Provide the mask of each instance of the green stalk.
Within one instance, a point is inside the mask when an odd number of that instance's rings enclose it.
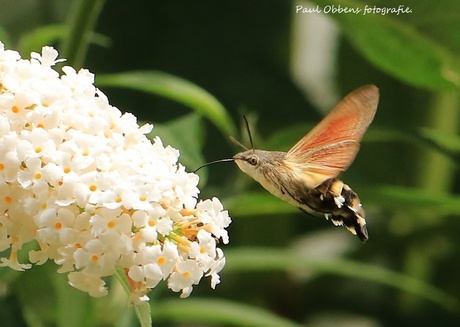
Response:
[[[438,152],[430,151],[425,151],[422,155],[418,172],[418,183],[421,188],[431,191],[435,193],[441,192],[446,193],[451,190],[455,168],[452,162],[444,155]],[[460,92],[456,90],[440,92],[435,95],[428,118],[428,126],[433,129],[441,131],[446,134],[456,135],[458,131],[458,122],[460,118]]]
[[[89,47],[90,39],[103,6],[105,0],[80,0],[75,2],[74,8],[69,11],[68,24],[69,32],[67,37],[63,41],[61,49],[62,57],[67,58],[67,64],[77,69],[82,67]]]
[[[450,159],[441,153],[430,150],[425,150],[420,156],[418,168],[416,171],[416,182],[421,189],[434,194],[448,194],[452,189],[455,170],[455,166]],[[427,126],[432,129],[441,131],[447,135],[451,134],[456,136],[458,129],[458,124],[460,116],[460,94],[458,89],[440,92],[435,95],[427,118]],[[431,238],[424,241],[423,244],[415,243],[407,247],[404,266],[404,272],[408,275],[427,281],[431,280],[432,274],[434,269],[433,262],[436,259],[431,251],[437,242]],[[416,310],[420,303],[419,299],[407,294],[403,294],[401,298],[403,306],[409,309]]]
[[[139,322],[141,327],[149,327],[153,326],[152,323],[151,311],[149,302],[142,302],[134,306],[134,309]],[[117,268],[115,274],[128,296],[131,294],[131,290],[126,274],[122,268]]]

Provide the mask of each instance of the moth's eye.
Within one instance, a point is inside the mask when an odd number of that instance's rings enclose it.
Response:
[[[248,161],[249,163],[250,164],[254,166],[258,164],[258,157],[254,156],[252,157],[250,157]]]

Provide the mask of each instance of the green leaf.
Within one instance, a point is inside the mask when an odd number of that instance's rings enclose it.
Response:
[[[460,62],[458,53],[453,51],[450,43],[442,43],[437,37],[428,35],[422,23],[414,18],[424,18],[423,14],[418,13],[415,5],[419,6],[424,1],[411,2],[408,8],[413,12],[399,15],[393,14],[384,15],[374,14],[362,15],[367,4],[373,8],[375,2],[371,4],[367,1],[347,0],[313,0],[323,8],[327,6],[358,8],[362,10],[359,14],[329,14],[328,16],[337,21],[350,42],[370,61],[384,71],[402,80],[417,86],[433,89],[442,89],[460,85]],[[434,6],[430,1],[430,10],[437,11],[439,15],[446,14],[446,7],[438,3]],[[444,33],[448,31],[458,30],[460,26],[458,17],[456,22],[452,19],[450,25],[444,29]],[[385,7],[398,8],[400,3],[377,2],[377,7]],[[450,1],[452,5],[448,5],[452,13],[460,11],[459,6]],[[415,15],[412,22],[410,19],[411,15]]]
[[[5,48],[11,48],[11,42],[9,34],[6,29],[2,26],[0,26],[0,41],[4,44]]]
[[[162,301],[154,305],[152,308],[153,317],[155,321],[172,322],[200,325],[204,324],[232,326],[275,327],[298,327],[303,326],[285,318],[278,316],[267,310],[249,305],[235,302],[217,299],[200,299],[194,298],[192,299],[182,299]]]
[[[300,210],[275,197],[267,191],[263,191],[261,192],[244,192],[244,193],[222,199],[222,201],[231,214],[237,216],[247,216],[273,214],[283,214],[298,213]]]
[[[55,24],[53,25],[48,25],[39,27],[33,30],[29,33],[22,36],[19,42],[19,48],[24,56],[29,56],[31,52],[41,52],[42,46],[54,44],[58,40],[62,38],[66,35],[68,29],[65,25]]]
[[[460,214],[460,197],[442,193],[437,193],[427,190],[398,186],[373,186],[371,187],[361,187],[360,194],[364,194],[367,202],[372,202],[377,203],[380,207],[392,209],[397,208],[400,210],[411,210],[426,211],[430,210],[436,213],[435,217],[445,214]]]
[[[157,71],[134,71],[115,74],[101,75],[97,75],[97,85],[100,87],[120,87],[132,89],[162,96],[183,104],[195,110],[196,112],[205,117],[215,124],[226,137],[229,135],[236,135],[236,129],[227,111],[218,100],[205,90],[190,82],[175,76],[165,73]]]
[[[420,128],[420,136],[425,140],[436,146],[438,148],[449,152],[456,153],[460,153],[460,136],[453,134],[448,134],[443,131],[426,128]]]
[[[189,167],[193,170],[204,164],[205,160],[202,154],[203,139],[200,116],[196,114],[190,114],[163,124],[155,124],[154,128],[149,135],[149,139],[157,135],[161,138],[164,145],[170,145],[180,151],[180,156],[179,160],[184,166]]]
[[[460,304],[459,300],[441,290],[422,281],[375,265],[340,259],[309,258],[301,257],[298,253],[270,248],[234,248],[226,250],[227,263],[225,269],[226,272],[231,271],[243,272],[260,271],[296,271],[300,269],[312,270],[321,273],[325,273],[366,280],[375,282],[417,295],[452,311],[460,309]]]
[[[36,28],[29,33],[22,36],[19,42],[19,48],[24,57],[28,57],[31,52],[40,52],[43,46],[51,45],[62,39],[68,35],[68,28],[64,25],[55,24],[53,25],[48,25]],[[107,47],[110,43],[110,39],[102,34],[92,33],[90,39],[91,43]],[[59,58],[66,58],[64,53]],[[2,40],[1,35],[0,36],[0,40]],[[68,62],[63,64],[69,64]]]

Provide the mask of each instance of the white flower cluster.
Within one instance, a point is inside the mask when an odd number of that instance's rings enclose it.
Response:
[[[107,294],[104,278],[114,274],[116,269],[124,270],[131,285],[133,302],[148,300],[147,293],[162,280],[167,281],[168,287],[186,297],[203,276],[210,276],[212,287],[219,283],[218,274],[225,264],[223,251],[216,247],[217,240],[228,243],[226,228],[232,222],[217,198],[198,202],[198,176],[185,171],[184,167],[177,163],[179,152],[169,146],[165,147],[157,136],[153,143],[144,136],[152,130],[151,124],[139,127],[133,114],[124,114],[109,104],[106,96],[93,85],[94,75],[83,69],[77,72],[71,66],[62,68],[64,75],[60,76],[52,67],[57,61],[58,52],[50,47],[44,47],[41,54],[32,53],[31,60],[23,60],[17,52],[5,49],[0,42],[0,265],[19,270],[30,268],[31,264],[18,262],[18,253],[26,243],[36,242],[36,249],[29,252],[30,263],[42,264],[51,259],[59,266],[58,272],[67,273],[71,285],[94,296],[103,296]]]

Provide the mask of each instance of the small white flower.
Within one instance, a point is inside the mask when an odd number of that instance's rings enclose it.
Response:
[[[132,218],[128,214],[124,213],[120,210],[115,210],[111,209],[101,208],[91,217],[90,222],[92,229],[92,234],[97,238],[102,240],[115,241],[116,239],[120,239],[123,235],[130,237],[131,236]]]
[[[228,212],[223,210],[223,207],[221,203],[218,198],[215,197],[211,200],[207,200],[199,202],[197,206],[198,215],[203,222],[209,224],[210,230],[215,237],[222,238],[223,243],[226,244],[229,242],[228,234],[225,228],[229,226],[231,222]]]
[[[91,296],[96,297],[101,297],[107,295],[108,291],[105,287],[105,283],[100,277],[88,275],[82,272],[70,272],[68,276],[70,285],[71,285],[83,291],[88,292]]]
[[[173,270],[179,257],[176,247],[170,242],[166,241],[163,246],[159,245],[149,246],[140,249],[136,255],[135,260],[136,265],[129,270],[129,275],[134,281],[139,282],[143,281],[147,287],[153,288],[160,280],[163,280],[167,279]]]
[[[56,64],[57,63],[65,61],[64,59],[57,60],[58,54],[58,52],[53,48],[48,46],[44,46],[46,47],[43,47],[42,52],[41,54],[33,52],[31,54],[31,58],[40,61],[41,65],[46,66],[52,66]]]
[[[217,274],[224,268],[226,261],[223,251],[218,248],[216,249],[217,253],[217,257],[216,259],[210,268],[208,274],[207,272],[206,276],[211,276],[211,287],[214,289],[216,285],[220,283],[220,276]]]
[[[176,292],[183,291],[183,298],[189,295],[191,291],[193,285],[197,285],[203,274],[203,273],[197,262],[193,260],[186,260],[181,262],[176,265],[176,271],[174,271],[168,281],[168,285],[172,290]]]
[[[75,218],[75,213],[66,208],[61,208],[56,206],[45,209],[37,215],[36,219],[39,229],[37,232],[40,240],[48,244],[58,243],[69,244],[75,241],[78,233],[73,227]]]
[[[202,229],[198,232],[197,236],[198,242],[194,242],[191,246],[189,256],[199,262],[203,268],[203,270],[207,270],[214,264],[216,256],[216,242],[210,233]]]
[[[17,146],[17,150],[18,156],[19,161],[23,161],[29,158],[36,158],[45,157],[42,158],[48,161],[52,160],[51,157],[55,152],[56,149],[54,141],[50,139],[49,134],[47,131],[41,128],[36,128],[31,131],[25,130],[21,131],[19,136],[20,140]]]

